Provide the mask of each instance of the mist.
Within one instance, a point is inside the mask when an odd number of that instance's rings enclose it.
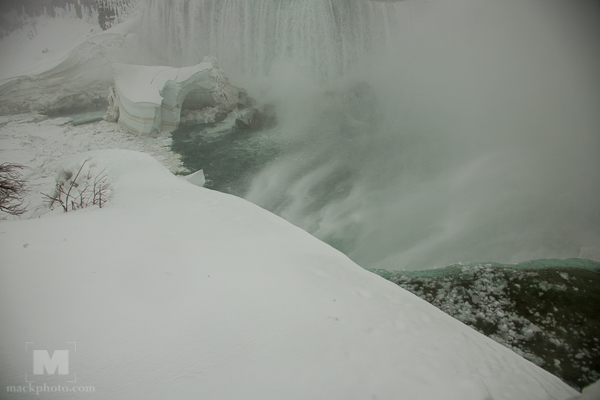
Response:
[[[310,3],[257,1],[251,9],[244,1],[229,2],[226,10],[220,1],[177,1],[159,26],[141,36],[151,38],[155,56],[172,65],[190,65],[208,54],[216,55],[234,83],[247,88],[259,101],[276,105],[279,124],[277,128],[285,152],[256,176],[245,198],[278,214],[348,254],[362,267],[394,269],[421,269],[461,262],[517,262],[538,258],[600,257],[600,4],[590,1],[433,1],[375,2],[354,0],[345,2],[323,0]],[[151,1],[144,18],[153,18],[162,5]]]

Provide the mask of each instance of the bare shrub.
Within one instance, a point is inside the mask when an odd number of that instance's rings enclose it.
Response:
[[[57,181],[55,189],[52,195],[42,193],[49,201],[49,207],[52,208],[58,203],[64,212],[73,211],[93,205],[98,205],[101,209],[110,195],[110,189],[108,179],[103,170],[100,173],[93,177],[90,170],[83,178],[83,182],[79,178],[88,160],[84,161],[74,177],[70,174],[62,181]]]
[[[21,170],[25,169],[26,167],[22,165],[11,163],[4,163],[0,165],[0,211],[13,215],[20,215],[26,212],[26,206],[24,206],[24,199],[28,190],[25,181],[21,176]]]

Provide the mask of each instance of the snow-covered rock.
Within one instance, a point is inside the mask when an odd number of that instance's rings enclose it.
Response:
[[[132,132],[145,135],[155,132],[171,131],[177,128],[180,122],[183,108],[201,114],[203,122],[215,122],[220,116],[229,112],[237,106],[239,89],[232,85],[213,57],[205,57],[202,63],[192,67],[178,68],[159,66],[146,66],[119,64],[114,65],[114,88],[109,97],[110,108],[107,114],[111,120],[117,114],[119,123]]]
[[[578,394],[558,379],[394,284],[357,266],[341,253],[276,216],[237,197],[200,188],[178,178],[148,155],[122,150],[88,152],[64,161],[62,169],[72,169],[83,161],[110,176],[112,199],[101,209],[94,207],[38,219],[0,222],[0,361],[0,386],[6,399],[23,398],[23,394],[5,389],[45,384],[70,389],[43,393],[49,399],[88,399],[91,393],[71,391],[73,387],[93,387],[95,397],[115,399],[368,399],[426,399],[463,400],[566,399]],[[33,374],[33,351],[68,350],[68,374],[40,375]]]
[[[598,381],[593,384],[583,389],[582,393],[580,396],[576,396],[568,400],[600,400],[600,381]]]

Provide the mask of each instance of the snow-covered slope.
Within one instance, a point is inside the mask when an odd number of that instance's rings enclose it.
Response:
[[[55,113],[64,113],[79,109],[100,108],[106,107],[109,88],[113,81],[112,70],[112,62],[129,62],[140,57],[137,51],[137,35],[130,33],[136,25],[136,18],[105,32],[85,21],[71,18],[50,18],[42,16],[31,19],[31,29],[17,31],[0,41],[0,115],[34,112]]]
[[[97,23],[93,23],[80,18],[40,16],[28,20],[23,28],[0,40],[0,83],[17,76],[38,74],[57,65],[65,59],[71,50],[85,42],[91,36],[99,34],[101,30]]]
[[[84,159],[91,172],[104,170],[112,182],[113,198],[103,209],[92,208],[30,220],[0,223],[0,387],[26,385],[26,379],[69,388],[76,386],[94,386],[95,398],[116,399],[474,399],[565,399],[578,394],[555,377],[405,291],[354,264],[347,257],[285,221],[241,199],[194,186],[172,174],[148,155],[124,150],[110,150],[77,155],[65,161],[63,171],[75,173]],[[49,350],[69,349],[69,375],[54,375],[43,381],[32,370],[32,348]],[[89,398],[91,394],[62,392],[43,392],[47,399]],[[24,398],[22,393],[3,392],[2,398]]]
[[[26,219],[35,218],[47,212],[46,198],[42,193],[51,193],[55,185],[54,179],[58,168],[64,158],[73,154],[94,150],[118,148],[144,152],[149,154],[169,168],[174,173],[190,172],[182,166],[180,156],[170,151],[171,138],[164,135],[156,137],[143,137],[127,133],[120,125],[103,121],[94,123],[74,126],[69,123],[70,118],[61,118],[45,119],[42,115],[31,114],[13,115],[0,118],[0,162],[9,162],[23,165],[27,167],[23,172],[29,191],[26,198],[27,212],[19,217],[14,217],[0,213],[0,219]]]

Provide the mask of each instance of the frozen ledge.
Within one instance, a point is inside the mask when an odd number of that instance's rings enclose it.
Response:
[[[135,133],[144,135],[175,130],[180,123],[182,108],[203,113],[205,122],[214,122],[222,115],[226,115],[237,105],[240,89],[230,84],[229,79],[219,67],[214,57],[205,57],[202,63],[191,67],[177,68],[161,66],[148,66],[117,64],[113,65],[114,84],[109,93],[109,105],[106,120],[115,122],[117,121],[128,130]]]

